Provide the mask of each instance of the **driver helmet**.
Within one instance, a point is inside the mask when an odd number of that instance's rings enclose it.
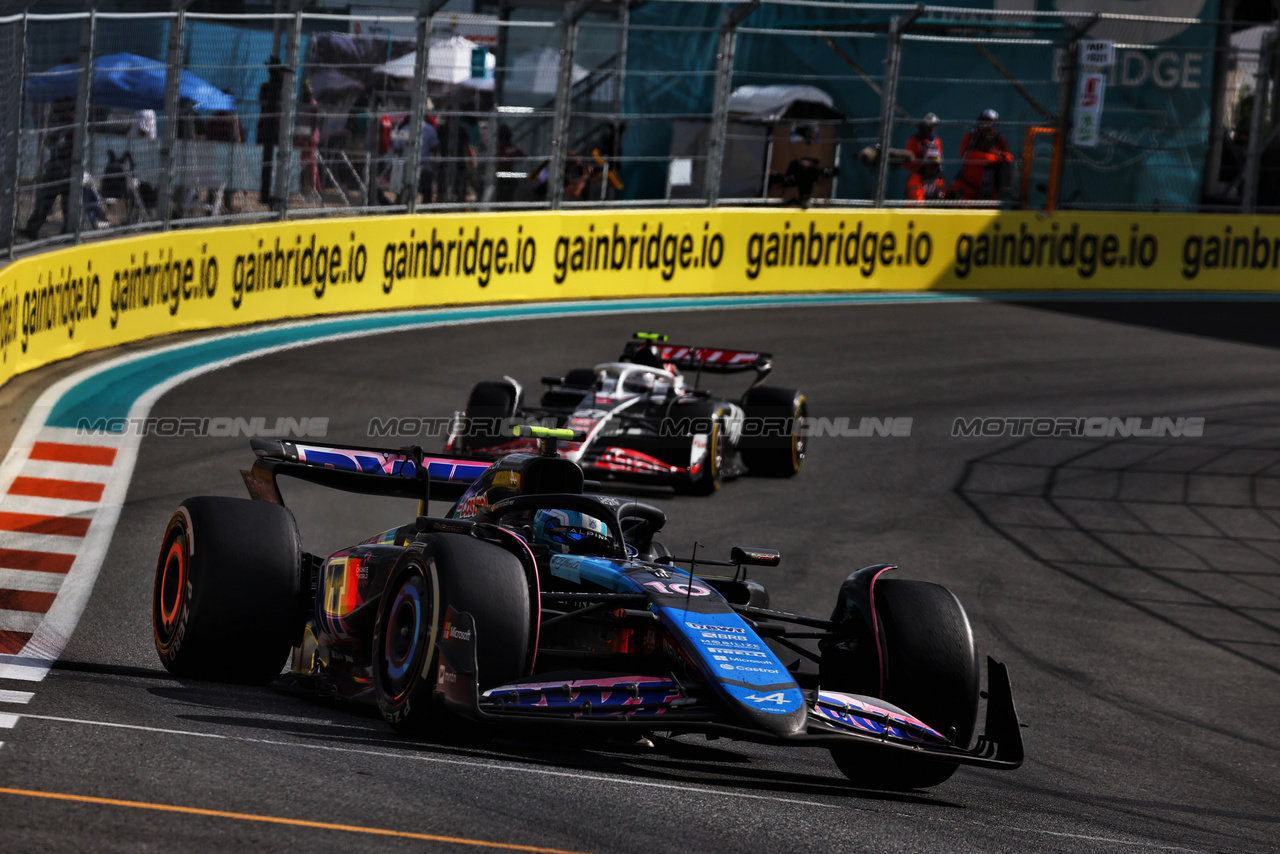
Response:
[[[554,553],[566,554],[606,556],[613,553],[612,542],[609,530],[602,520],[575,511],[543,509],[535,512],[533,528],[533,539],[535,543],[545,545]]]
[[[637,371],[628,375],[623,384],[624,390],[628,392],[644,393],[653,391],[655,384],[656,378],[654,373],[649,371]]]

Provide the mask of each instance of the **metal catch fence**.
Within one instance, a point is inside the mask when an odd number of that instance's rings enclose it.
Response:
[[[0,18],[0,67],[16,96],[0,100],[0,250],[19,251],[119,232],[274,219],[407,211],[528,209],[630,205],[892,205],[1169,210],[1280,210],[1280,115],[1272,90],[1280,25],[1242,30],[1214,20],[1028,11],[1035,3],[995,3],[996,9],[802,0],[731,3],[673,0],[635,4],[572,0],[561,7],[506,5],[501,15],[457,14],[433,0],[416,14],[372,15],[293,11],[258,16],[187,12],[24,14]]]

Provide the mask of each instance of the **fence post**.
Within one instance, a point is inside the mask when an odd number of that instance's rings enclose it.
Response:
[[[893,119],[896,103],[896,92],[899,76],[902,34],[924,11],[924,5],[918,5],[911,12],[892,18],[890,22],[882,88],[876,185],[874,195],[874,205],[881,208],[885,202],[890,164],[889,153],[892,139]]]
[[[281,220],[287,218],[291,180],[298,93],[297,88],[297,76],[303,15],[301,11],[295,11],[287,37],[283,69],[283,76],[275,167],[273,178],[273,193],[277,206],[277,214]]]
[[[718,204],[727,132],[728,101],[731,89],[738,25],[758,7],[761,0],[751,0],[724,11],[718,38],[716,58],[717,62],[712,114],[708,137],[709,152],[705,172],[705,185],[709,207]]]
[[[76,244],[81,240],[83,212],[83,190],[86,152],[88,147],[88,134],[90,98],[92,75],[92,56],[96,22],[96,3],[82,22],[79,50],[79,62],[80,66],[75,109],[73,145],[67,191],[67,217],[70,222],[63,222],[63,231],[72,230]]]
[[[1241,213],[1252,214],[1256,210],[1259,185],[1261,156],[1270,135],[1264,119],[1268,112],[1274,51],[1280,35],[1280,25],[1273,25],[1262,39],[1260,46],[1255,80],[1249,139],[1246,156],[1241,203]]]
[[[414,214],[417,207],[418,180],[423,154],[421,150],[422,129],[428,96],[430,43],[435,14],[444,6],[446,0],[432,0],[416,21],[416,62],[409,123],[409,134],[403,178],[403,193],[406,199],[407,213]],[[431,205],[431,199],[424,199],[424,205]]]
[[[563,22],[562,43],[560,52],[548,178],[548,199],[552,209],[559,209],[563,200],[563,183],[568,147],[571,119],[573,72],[579,21],[599,0],[573,0],[565,4]]]
[[[160,170],[158,200],[158,213],[164,230],[170,230],[172,217],[174,156],[179,120],[179,101],[182,55],[185,32],[185,8],[190,0],[178,0],[174,4],[175,17],[170,23],[167,53],[164,104],[164,121],[160,149]]]
[[[1058,115],[1058,137],[1055,154],[1062,152],[1055,157],[1050,185],[1053,189],[1046,201],[1047,209],[1058,210],[1065,169],[1066,153],[1074,123],[1074,104],[1079,84],[1079,60],[1078,43],[1096,23],[1101,16],[1095,11],[1088,19],[1077,25],[1064,21],[1067,37],[1064,53],[1066,67],[1059,96]]]
[[[0,122],[3,129],[3,142],[0,154],[0,247],[12,258],[17,229],[18,198],[17,189],[19,179],[21,119],[25,87],[25,46],[27,17],[25,11],[18,20],[9,25],[13,49],[8,69],[17,83],[16,94],[6,100],[0,111]]]

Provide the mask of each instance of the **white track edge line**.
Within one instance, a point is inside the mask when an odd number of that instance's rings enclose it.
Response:
[[[245,743],[287,747],[443,764],[493,771],[506,771],[621,785],[672,790],[688,793],[766,801],[834,809],[846,808],[840,805],[797,799],[720,790],[709,788],[631,779],[624,777],[581,773],[541,768],[533,768],[498,762],[485,762],[389,751],[384,751],[210,733],[159,728],[130,724],[39,715],[20,714],[20,718],[135,730],[158,733],[232,741]]]

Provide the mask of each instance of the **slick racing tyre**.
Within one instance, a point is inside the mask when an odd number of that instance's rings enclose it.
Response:
[[[881,628],[885,659],[883,699],[946,735],[953,730],[955,746],[967,748],[976,725],[979,684],[979,667],[970,622],[959,600],[944,586],[913,580],[887,579],[876,582],[874,590],[875,609]],[[909,789],[930,787],[947,781],[957,768],[957,764],[869,751],[855,747],[832,748],[833,759],[850,780],[872,788]]]
[[[752,476],[790,477],[799,472],[805,460],[806,438],[803,427],[807,411],[807,403],[804,395],[794,390],[762,386],[749,389],[743,400],[744,417],[743,432],[738,446],[743,464]]]
[[[687,439],[691,444],[695,434],[706,435],[705,453],[698,473],[676,483],[675,489],[678,494],[691,495],[709,495],[719,490],[722,484],[726,449],[726,439],[724,427],[724,411],[719,407],[696,403],[672,406],[669,417],[676,424],[686,421],[694,426]]]
[[[256,683],[268,682],[281,671],[300,626],[298,601],[303,555],[294,516],[287,508],[266,502],[218,497],[198,497],[185,500],[172,517],[164,535],[153,587],[153,625],[156,648],[164,667],[178,677]]]
[[[372,647],[375,695],[383,716],[394,729],[405,734],[426,735],[443,727],[457,729],[457,721],[447,721],[433,698],[439,666],[439,647],[447,609],[470,614],[474,620],[477,674],[481,691],[525,675],[529,651],[531,608],[528,582],[520,560],[500,546],[464,535],[443,535],[428,537],[422,552],[408,551],[389,578],[379,604]]]
[[[516,389],[507,382],[483,381],[474,387],[469,397],[464,414],[463,449],[480,449],[502,444],[510,439],[504,434],[503,429],[515,415],[518,404]]]

